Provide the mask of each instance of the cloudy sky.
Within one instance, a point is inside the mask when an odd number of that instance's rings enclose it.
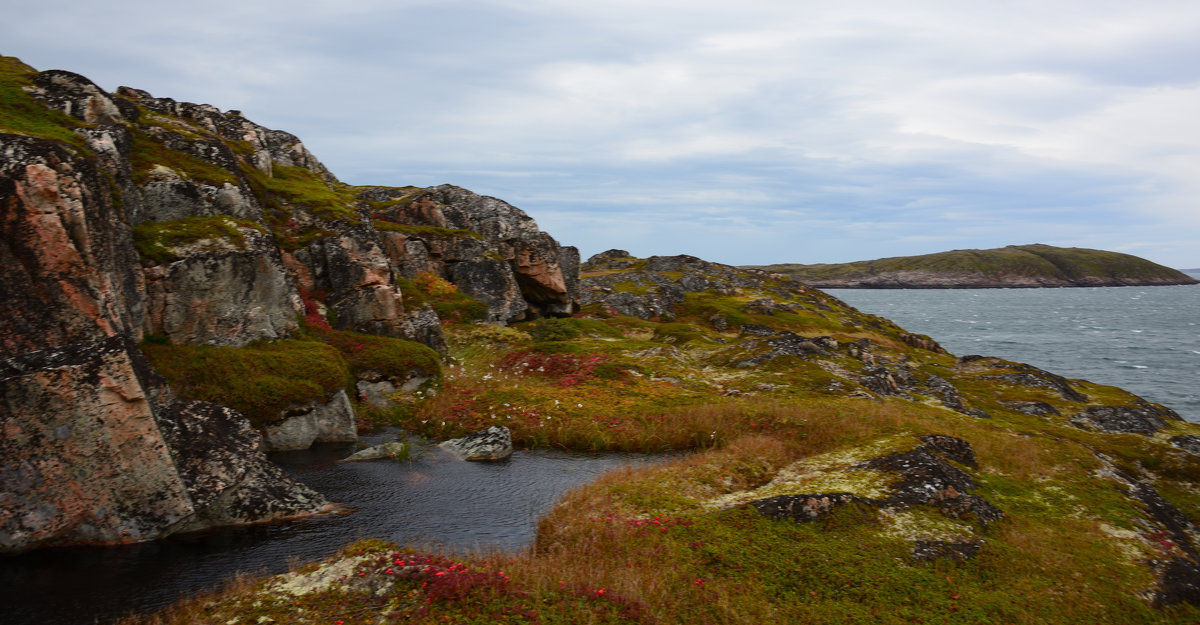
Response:
[[[543,229],[587,256],[615,246],[641,256],[684,253],[731,264],[836,262],[1033,242],[1124,251],[1182,269],[1200,265],[1200,1],[1037,0],[1033,1],[585,0],[215,0],[210,2],[55,0],[0,0],[0,54],[16,56],[39,69],[66,69],[85,75],[110,91],[127,84],[159,96],[241,110],[257,123],[294,133],[343,180],[351,184],[424,185],[450,183],[509,201],[534,217]]]

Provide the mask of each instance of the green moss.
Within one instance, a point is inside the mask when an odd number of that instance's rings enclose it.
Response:
[[[329,331],[326,340],[342,354],[347,362],[351,372],[356,374],[369,371],[376,372],[385,376],[403,379],[413,372],[426,376],[440,376],[440,357],[437,352],[422,344],[413,341],[346,331]]]
[[[240,249],[245,249],[245,237],[240,228],[254,229],[265,234],[265,230],[261,225],[254,222],[223,216],[206,216],[204,217],[192,217],[164,222],[145,222],[133,228],[134,243],[141,257],[157,264],[173,261],[182,258],[172,249],[206,240],[231,242]]]
[[[215,402],[245,414],[258,428],[276,422],[281,412],[292,405],[325,400],[333,393],[345,387],[349,378],[349,367],[339,351],[333,347],[319,342],[289,339],[270,343],[253,343],[243,347],[229,347],[205,345],[163,345],[144,342],[141,347],[153,366],[182,397]]]
[[[302,167],[274,165],[271,177],[253,168],[243,166],[243,171],[251,181],[251,186],[261,197],[265,205],[270,205],[273,196],[289,204],[304,207],[318,218],[329,221],[340,219],[344,219],[353,224],[360,223],[355,205],[357,201],[350,186],[329,183],[318,175]]]
[[[452,229],[426,225],[416,225],[402,224],[380,219],[372,220],[373,226],[378,230],[385,232],[398,232],[408,234],[450,238],[466,238],[483,239],[482,235],[467,229]]]
[[[179,175],[192,181],[206,183],[216,186],[221,186],[227,183],[236,185],[240,182],[236,175],[215,164],[203,160],[186,153],[170,149],[141,128],[133,127],[131,131],[132,143],[132,152],[130,157],[131,175],[136,184],[143,185],[149,181],[151,173],[157,166],[167,167]]]
[[[72,130],[86,125],[81,122],[34,100],[24,89],[33,86],[31,78],[38,71],[13,57],[0,56],[0,132],[4,132],[32,136],[62,142],[80,150],[86,154],[90,153],[83,138]]]

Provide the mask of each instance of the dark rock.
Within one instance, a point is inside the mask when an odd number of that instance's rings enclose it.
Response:
[[[760,341],[770,349],[761,354],[737,363],[735,366],[742,368],[758,366],[784,356],[803,357],[810,355],[831,355],[817,342],[819,340],[801,336],[789,331],[782,331],[776,332],[772,330],[773,337]],[[756,333],[756,329],[764,326],[752,326],[751,334]],[[747,326],[743,326],[744,333]],[[744,345],[745,348],[753,345]]]
[[[869,500],[846,493],[823,493],[817,494],[783,495],[756,501],[750,503],[759,513],[766,517],[776,519],[789,519],[801,522],[809,522],[814,521],[839,507],[853,503],[874,503]]]
[[[917,540],[914,545],[912,553],[913,557],[920,560],[933,560],[939,558],[944,558],[964,561],[976,555],[984,546],[983,541],[967,541],[957,542],[926,540]]]
[[[1168,440],[1172,445],[1193,455],[1200,456],[1200,436],[1192,435],[1181,435],[1172,437]]]
[[[1159,567],[1159,587],[1155,595],[1155,603],[1164,606],[1174,605],[1180,603],[1188,603],[1194,606],[1200,606],[1200,564],[1188,559],[1176,557],[1170,559],[1164,564]]]
[[[931,434],[920,438],[933,453],[972,468],[978,468],[978,464],[972,448],[969,442],[955,437]]]
[[[896,453],[868,461],[860,466],[865,468],[891,472],[900,475],[900,480],[889,487],[892,493],[881,502],[889,506],[929,505],[939,508],[944,515],[954,518],[973,516],[984,525],[1004,518],[1004,513],[982,498],[967,492],[977,487],[969,475],[949,464],[939,456],[946,452],[954,459],[974,459],[968,443],[951,437],[939,436],[908,452]]]
[[[904,343],[914,347],[939,354],[943,354],[947,353],[945,349],[940,346],[936,341],[927,336],[908,333],[900,334],[900,338]]]
[[[326,508],[327,502],[321,495],[288,477],[284,471],[265,457],[262,438],[245,417],[230,409],[207,402],[191,401],[175,401],[159,414],[157,420],[165,441],[194,506],[194,516],[174,530],[187,531],[230,525],[262,522],[312,514]]]
[[[1085,402],[1090,399],[1084,394],[1072,388],[1070,381],[1063,377],[1045,371],[1033,366],[1021,363],[1014,363],[988,358],[995,368],[1014,370],[1018,373],[981,376],[981,379],[989,379],[1000,380],[1011,384],[1035,388],[1045,388],[1058,392],[1063,399],[1078,402]],[[976,362],[984,358],[970,357],[970,360],[960,359],[960,362]]]
[[[1039,401],[1008,401],[1000,403],[1006,407],[1021,413],[1033,416],[1047,416],[1052,415],[1059,416],[1060,414],[1058,410],[1048,403]]]
[[[1006,514],[979,496],[968,493],[977,487],[968,474],[948,463],[944,457],[975,469],[977,465],[971,445],[964,440],[942,435],[930,435],[922,438],[923,443],[910,451],[894,453],[856,465],[852,469],[868,469],[897,474],[897,480],[888,486],[889,495],[881,498],[866,498],[847,493],[829,493],[782,495],[750,502],[760,513],[771,518],[788,518],[798,521],[813,521],[841,506],[854,503],[883,508],[905,508],[918,505],[935,507],[948,517],[957,518],[973,517],[984,525],[1003,519]]]
[[[943,378],[931,374],[923,384],[928,393],[940,399],[945,406],[957,412],[978,418],[992,418],[989,414],[981,410],[969,407],[966,401],[955,387]]]
[[[1168,420],[1180,420],[1179,416],[1169,409],[1140,400],[1133,405],[1127,406],[1090,406],[1072,416],[1068,422],[1081,429],[1094,430],[1106,433],[1133,433],[1150,435],[1165,427]]]

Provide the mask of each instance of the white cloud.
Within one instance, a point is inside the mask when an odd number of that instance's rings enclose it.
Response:
[[[999,3],[776,0],[610,0],[599,4],[564,0],[348,0],[341,3],[219,0],[200,6],[139,0],[111,5],[62,0],[31,4],[0,0],[0,7],[23,18],[0,24],[5,50],[41,68],[61,67],[87,75],[108,89],[124,83],[163,96],[240,109],[255,121],[296,133],[343,179],[361,184],[454,183],[515,202],[566,243],[614,237],[605,247],[706,246],[677,250],[728,261],[825,260],[864,249],[899,254],[1028,242],[1031,236],[1116,249],[1136,233],[1140,251],[1160,262],[1200,265],[1195,248],[1178,242],[1199,238],[1200,126],[1193,113],[1200,108],[1200,4],[1169,0],[1134,3],[1050,0]],[[842,240],[794,242],[816,230]]]

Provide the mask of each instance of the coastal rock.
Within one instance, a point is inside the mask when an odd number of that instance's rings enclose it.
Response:
[[[502,426],[492,426],[486,429],[464,437],[445,441],[439,444],[439,447],[453,453],[463,460],[474,461],[489,461],[502,460],[512,456],[513,448],[509,428]]]
[[[1068,422],[1081,429],[1098,431],[1106,433],[1133,433],[1151,435],[1166,426],[1168,421],[1182,419],[1174,411],[1139,399],[1134,405],[1120,406],[1090,406],[1072,416]]]
[[[292,479],[278,466],[266,459],[263,438],[240,413],[208,402],[178,400],[173,402],[156,417],[164,439],[193,504],[195,514],[173,530],[186,531],[294,518],[328,510],[329,504],[320,494]]]
[[[858,485],[854,491],[784,494],[754,500],[753,492],[732,496],[734,502],[749,500],[748,504],[765,517],[803,522],[816,521],[841,508],[852,504],[878,510],[880,523],[889,524],[915,506],[932,507],[956,523],[949,526],[925,524],[910,516],[900,524],[905,528],[893,530],[914,541],[913,557],[920,559],[943,557],[964,559],[974,556],[983,545],[970,521],[985,526],[1005,518],[1002,511],[978,495],[968,492],[978,487],[970,475],[950,462],[974,469],[979,467],[969,441],[945,435],[929,435],[921,438],[921,444],[909,449],[846,465],[844,457],[818,458],[803,460],[783,470],[760,491],[787,491],[790,484],[808,484],[815,480],[831,484]],[[890,476],[882,481],[874,476]]]
[[[1182,435],[1169,438],[1170,444],[1191,454],[1196,456],[1200,456],[1200,436],[1192,435]]]

